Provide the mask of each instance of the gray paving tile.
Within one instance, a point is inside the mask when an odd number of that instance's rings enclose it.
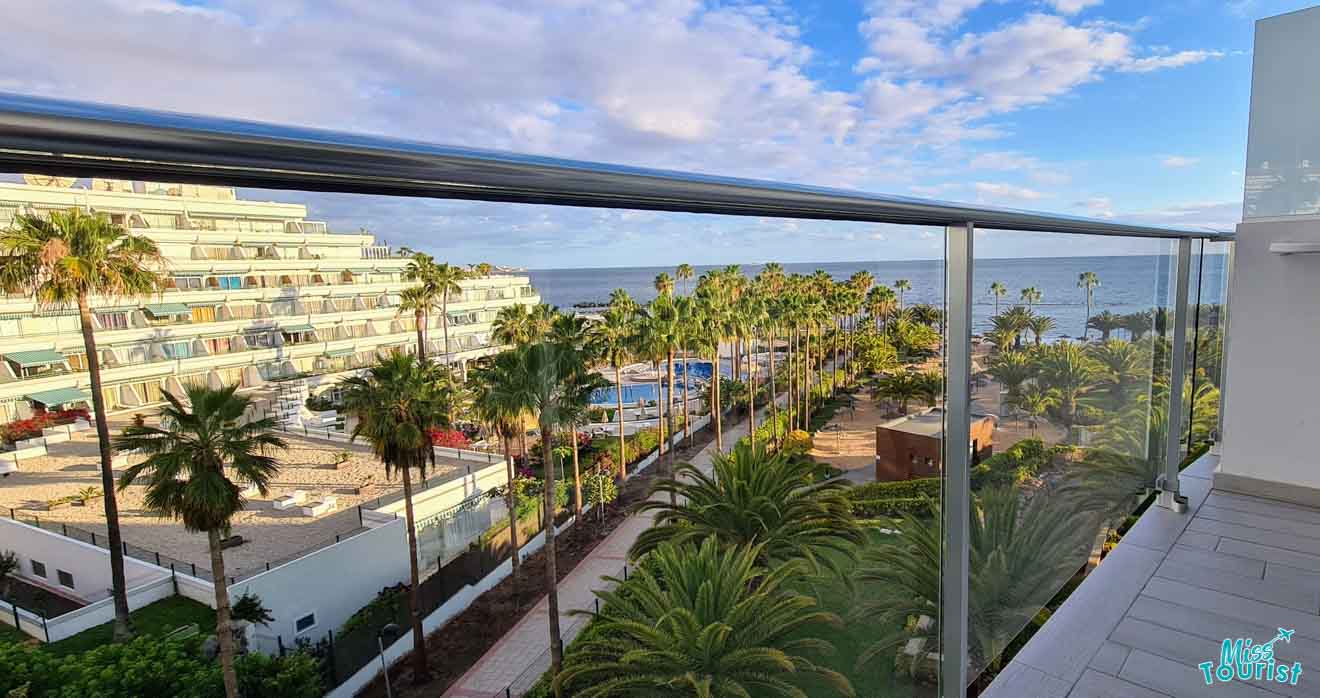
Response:
[[[1085,672],[1069,694],[1070,698],[1168,698],[1169,694],[1161,693],[1096,670],[1090,669]]]
[[[1312,555],[1320,555],[1320,539],[1282,534],[1278,532],[1260,529],[1244,525],[1197,517],[1190,522],[1187,530],[1287,549]],[[1221,543],[1220,550],[1225,552]]]
[[[1240,576],[1260,579],[1264,577],[1265,563],[1259,560],[1226,554],[1221,552],[1190,547],[1180,544],[1170,550],[1165,562],[1175,562],[1195,565]]]
[[[1275,514],[1266,515],[1233,509],[1229,509],[1212,506],[1203,506],[1196,514],[1196,519],[1210,519],[1227,523],[1233,523],[1292,536],[1320,539],[1320,523],[1309,523],[1283,518]]]
[[[1111,636],[1118,641],[1132,646],[1134,651],[1148,652],[1183,665],[1194,667],[1205,661],[1217,661],[1221,650],[1222,639],[1211,640],[1184,633],[1162,626],[1130,618],[1126,618]],[[1265,681],[1242,682],[1270,692],[1290,696],[1301,696],[1312,695],[1310,685],[1287,686]],[[1279,657],[1287,661],[1294,661],[1296,657],[1285,644],[1278,648]],[[1202,688],[1212,694],[1217,694],[1222,686],[1217,682],[1212,690],[1204,686],[1202,676]],[[1274,637],[1271,632],[1266,638]]]
[[[1144,595],[1196,609],[1218,614],[1240,621],[1274,627],[1294,628],[1300,635],[1320,640],[1320,616],[1303,613],[1284,607],[1156,576],[1149,581],[1143,591]]]
[[[1214,473],[1218,466],[1220,458],[1217,456],[1206,454],[1181,471],[1181,476],[1184,477],[1207,479],[1213,478]]]
[[[1215,507],[1240,511],[1306,523],[1320,524],[1320,511],[1300,505],[1264,498],[1223,491],[1213,491],[1207,499],[1206,504]]]
[[[1271,638],[1277,633],[1277,627],[1230,617],[1157,599],[1143,595],[1133,603],[1125,620],[1141,620],[1199,637],[1211,642],[1221,642],[1225,637]],[[1299,633],[1293,636],[1292,641],[1280,649],[1280,656],[1302,661],[1305,666],[1320,666],[1320,641],[1306,637]]]
[[[1169,550],[1181,536],[1193,519],[1193,515],[1209,493],[1209,481],[1190,477],[1182,486],[1181,492],[1189,499],[1189,512],[1178,513],[1156,506],[1150,507],[1140,519],[1123,537],[1123,543],[1163,551]]]
[[[1178,539],[1176,544],[1183,547],[1188,547],[1212,550],[1216,549],[1220,540],[1219,536],[1189,530],[1185,530]]]
[[[1229,698],[1275,698],[1279,695],[1245,683],[1234,682],[1219,684],[1210,687],[1205,684],[1201,671],[1193,664],[1185,664],[1134,648],[1118,677],[1176,698],[1202,698],[1207,695]]]
[[[985,698],[1018,698],[1024,696],[1038,696],[1042,698],[1066,698],[1072,683],[1050,675],[1024,663],[1013,661],[998,675],[987,690],[981,694]]]
[[[1320,614],[1320,589],[1313,587],[1309,588],[1291,583],[1283,579],[1265,580],[1259,577],[1246,577],[1204,567],[1166,559],[1156,571],[1156,576],[1174,580],[1247,598],[1287,607],[1311,614]]]
[[[1105,641],[1090,662],[1090,667],[1107,674],[1117,675],[1121,669],[1122,665],[1130,651],[1130,647],[1111,641]]]
[[[1320,589],[1320,572],[1296,568],[1291,566],[1278,563],[1266,563],[1264,579],[1268,582],[1278,581],[1278,582],[1304,588]]]
[[[1270,563],[1276,563],[1303,570],[1315,572],[1320,572],[1320,555],[1284,549],[1276,546],[1248,541],[1225,537],[1220,539],[1216,549],[1223,553],[1260,560]]]

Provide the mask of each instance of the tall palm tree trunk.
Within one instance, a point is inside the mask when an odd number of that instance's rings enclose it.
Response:
[[[720,358],[720,353],[717,341],[711,387],[712,402],[711,409],[715,427],[715,436],[717,452],[722,452],[723,448],[722,433],[722,423],[720,395],[720,386],[722,378]]]
[[[803,407],[802,428],[806,431],[809,427],[812,384],[812,378],[811,329],[810,325],[805,327],[803,347],[804,351],[803,364]]]
[[[519,553],[520,549],[518,541],[519,532],[516,508],[516,496],[514,488],[515,472],[512,451],[512,440],[506,431],[503,436],[505,454],[507,483],[506,492],[506,506],[508,510],[510,525],[510,543],[512,551],[511,559],[513,584],[515,595],[515,604],[520,605],[517,591],[521,564]]]
[[[674,447],[671,439],[674,432],[674,421],[673,417],[675,392],[674,387],[674,373],[673,369],[674,351],[671,347],[668,352],[667,369],[667,389],[666,401],[667,405],[666,414],[666,426],[662,440],[668,444],[668,463],[666,473],[672,479],[675,468],[675,460]],[[676,502],[676,495],[670,491],[671,504]]]
[[[100,460],[104,510],[108,536],[115,614],[113,637],[116,642],[124,642],[131,638],[134,632],[130,617],[124,567],[124,549],[118,515],[117,500],[112,462],[112,451],[104,401],[99,361],[94,334],[94,326],[87,297],[81,294],[78,298],[79,315],[89,375]]]
[[[627,477],[627,461],[624,408],[621,377],[621,367],[615,365],[615,376],[617,411],[616,415],[619,429],[618,437],[619,443],[619,461],[618,466],[620,479]]]
[[[684,382],[683,384],[682,413],[684,440],[689,448],[692,446],[692,438],[690,428],[689,390],[691,379],[691,362],[685,344],[682,349],[682,353],[685,362],[683,373]]]
[[[747,346],[748,346],[747,357],[749,417],[748,421],[749,437],[751,445],[754,450],[756,443],[756,417],[755,396],[756,386],[754,342],[749,335]]]
[[[404,467],[402,473],[405,501],[405,509],[410,571],[409,603],[414,647],[412,652],[413,666],[413,684],[420,686],[429,682],[430,676],[422,622],[422,616],[419,593],[419,571],[410,468]]]
[[[568,434],[572,440],[572,450],[574,481],[574,509],[575,515],[580,520],[582,512],[583,503],[579,457],[579,452],[576,425],[571,425]]]
[[[555,532],[555,491],[554,468],[549,466],[552,456],[550,439],[542,437],[543,456],[545,467],[544,509],[545,513],[544,528],[545,539],[544,548],[546,567],[546,583],[551,659],[550,677],[555,677],[562,667],[563,651],[563,643],[559,620],[559,601],[557,591],[557,576]],[[550,424],[541,423],[541,434],[546,435],[552,433]]]
[[[424,313],[421,309],[415,310],[415,327],[417,338],[417,344],[418,348],[417,353],[418,359],[426,359],[426,353],[424,335],[424,331],[426,323],[426,318]]]
[[[234,662],[234,649],[229,596],[224,570],[223,554],[220,545],[220,533],[218,529],[210,529],[207,533],[216,602],[216,630],[223,681],[227,698],[238,698],[238,688]]]
[[[669,450],[666,446],[665,421],[662,376],[660,372],[660,361],[656,360],[652,363],[656,374],[656,392],[657,430],[659,434],[657,457],[657,469],[662,469],[665,455]]]
[[[772,441],[775,448],[779,448],[779,419],[775,375],[775,337],[773,326],[768,326],[767,330],[769,361],[769,378],[770,406],[772,417]]]
[[[443,360],[446,365],[446,374],[451,392],[454,386],[452,370],[449,370],[450,359],[449,334],[449,326],[447,310],[447,299],[448,293],[446,292],[441,294],[442,328],[444,343]],[[453,429],[455,420],[454,405],[454,400],[449,400],[448,411],[449,428]]]

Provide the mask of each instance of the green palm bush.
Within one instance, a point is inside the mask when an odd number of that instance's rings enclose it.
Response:
[[[973,497],[970,520],[968,622],[970,660],[973,673],[998,666],[1000,656],[1017,634],[1084,562],[1096,527],[1077,520],[1077,514],[1063,499],[1040,495],[1024,503],[1014,487],[990,488]],[[877,638],[859,658],[859,664],[870,663],[916,637],[931,652],[939,643],[940,565],[943,540],[939,504],[932,503],[932,517],[912,516],[896,523],[895,544],[873,548],[857,576],[868,595],[856,612],[857,620],[894,630]],[[909,620],[924,615],[932,622],[912,625]],[[921,666],[915,662],[908,668],[915,673]]]
[[[655,511],[655,525],[639,535],[630,553],[635,559],[665,544],[697,542],[712,536],[729,546],[757,545],[760,564],[772,565],[795,559],[804,560],[815,574],[824,569],[839,575],[838,559],[851,557],[864,538],[852,515],[845,482],[838,478],[816,482],[814,462],[743,444],[738,445],[729,453],[713,457],[713,473],[708,475],[689,463],[680,464],[673,478],[656,483],[654,492],[672,494],[678,503],[653,499],[641,504],[640,511]]]
[[[634,696],[650,698],[668,696],[807,696],[802,684],[828,686],[835,695],[854,696],[851,684],[843,675],[817,663],[811,658],[833,654],[834,648],[828,641],[808,636],[811,629],[823,626],[843,627],[839,616],[820,609],[816,599],[791,591],[792,580],[803,571],[800,561],[778,565],[771,572],[757,563],[765,556],[760,546],[727,547],[712,536],[696,547],[665,544],[655,549],[636,573],[613,590],[596,592],[605,609],[595,619],[590,636],[577,644],[554,683],[556,694],[584,698]]]

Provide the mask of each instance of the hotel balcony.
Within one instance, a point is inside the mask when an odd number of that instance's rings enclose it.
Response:
[[[245,186],[534,204],[920,227],[926,240],[942,239],[943,256],[929,262],[929,352],[913,362],[934,373],[926,431],[937,452],[923,458],[929,495],[884,502],[868,519],[866,569],[850,581],[875,582],[864,599],[840,587],[845,622],[832,629],[854,652],[843,671],[860,684],[882,673],[884,687],[866,695],[1078,696],[1320,695],[1313,684],[1244,681],[1207,688],[1199,664],[1217,661],[1224,638],[1268,640],[1281,628],[1297,635],[1275,646],[1277,657],[1320,667],[1320,484],[1310,432],[1320,420],[1314,347],[1320,346],[1320,277],[1313,257],[1270,253],[1271,243],[1320,243],[1320,226],[1308,218],[1244,222],[1236,233],[1082,218],[803,186],[533,157],[271,126],[44,100],[0,97],[0,162],[22,171],[116,176],[147,168],[153,177]],[[266,377],[296,373],[295,361],[310,361],[321,375],[358,369],[389,345],[411,350],[413,317],[337,304],[335,287],[387,297],[407,284],[364,282],[352,272],[305,278],[254,273],[300,291],[277,298],[247,287],[211,290],[218,302],[288,302],[294,316],[265,320],[248,350],[180,358],[154,346],[145,364],[107,368],[108,382],[173,360],[179,373],[250,362]],[[1064,234],[1078,250],[1118,240],[1128,254],[1078,263],[1110,265],[1094,272],[1124,284],[1122,293],[1067,317],[1068,326],[1031,322],[1054,311],[1023,288],[1023,302],[1005,301],[1024,323],[1012,328],[985,293],[995,282],[1058,275],[1059,260],[1003,259],[995,250],[1000,235],[1042,244]],[[539,297],[523,277],[495,277],[450,296],[450,343],[446,347],[433,313],[427,353],[460,361],[499,350],[490,344],[490,317],[469,314]],[[883,669],[858,669],[859,646],[882,641]],[[1071,268],[1055,288],[1075,293],[1080,276]],[[464,695],[518,695],[511,687]],[[326,314],[354,322],[320,323]],[[288,232],[316,232],[290,222]],[[818,451],[832,440],[818,433]]]

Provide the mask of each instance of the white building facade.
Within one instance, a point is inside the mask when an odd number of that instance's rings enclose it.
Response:
[[[408,258],[377,241],[371,233],[331,233],[325,223],[308,220],[305,205],[241,200],[233,188],[95,179],[88,189],[69,180],[31,177],[23,184],[0,183],[0,228],[8,227],[17,213],[81,208],[109,216],[111,220],[156,242],[166,260],[166,291],[142,299],[91,299],[108,413],[148,408],[191,383],[234,384],[253,389],[273,380],[312,376],[320,386],[372,364],[391,351],[416,351],[414,314],[397,310]],[[0,296],[0,424],[35,412],[91,403],[86,360],[76,309],[38,307],[29,296]],[[492,342],[493,321],[502,306],[540,302],[527,276],[496,274],[462,281],[463,293],[449,297],[449,346],[445,348],[439,311],[430,314],[427,356],[459,364],[501,349]]]

